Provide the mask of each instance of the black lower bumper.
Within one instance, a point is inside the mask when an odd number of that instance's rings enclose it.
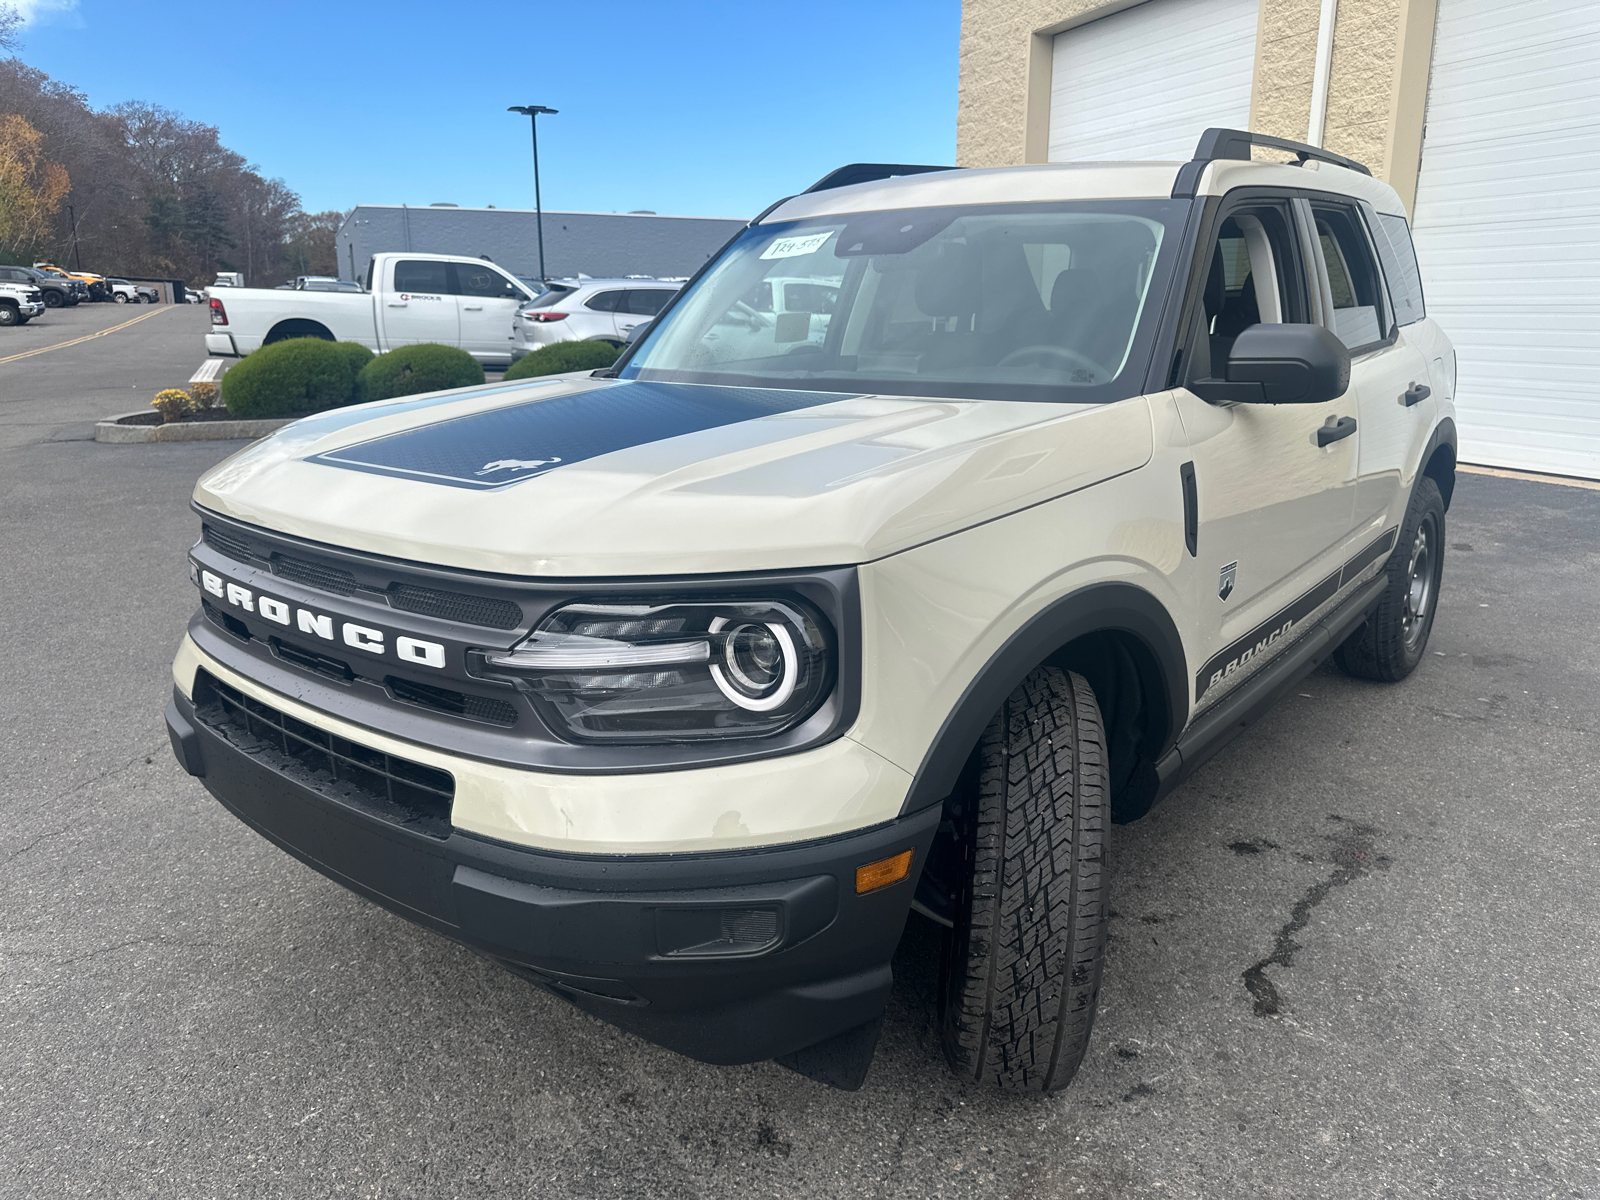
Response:
[[[166,717],[178,761],[237,817],[311,867],[400,915],[474,948],[608,1022],[702,1062],[733,1064],[785,1056],[877,1020],[893,983],[889,964],[906,920],[916,879],[940,818],[938,808],[860,833],[813,843],[711,854],[584,856],[535,851],[451,830],[441,838],[365,812],[275,768],[250,742],[198,717],[189,699],[176,689]],[[911,848],[914,852],[912,877],[876,892],[855,894],[855,869]]]

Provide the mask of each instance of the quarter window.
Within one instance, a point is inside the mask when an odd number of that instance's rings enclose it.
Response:
[[[1408,224],[1403,216],[1377,213],[1374,241],[1389,289],[1397,324],[1403,326],[1424,318],[1426,314],[1419,269]]]
[[[394,291],[404,293],[449,294],[451,289],[448,277],[448,263],[429,260],[401,260],[396,262],[394,270]]]
[[[1331,301],[1329,327],[1351,351],[1356,351],[1383,341],[1386,335],[1380,280],[1369,243],[1351,211],[1342,207],[1312,205],[1317,238],[1317,244],[1324,264]]]

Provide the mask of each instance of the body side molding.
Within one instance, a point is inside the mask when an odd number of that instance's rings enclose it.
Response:
[[[941,802],[948,796],[981,733],[1008,695],[1033,669],[1069,643],[1092,633],[1113,632],[1128,634],[1143,644],[1160,666],[1161,678],[1152,682],[1160,688],[1162,704],[1151,704],[1167,722],[1157,750],[1166,750],[1188,715],[1186,658],[1176,625],[1153,594],[1128,583],[1099,583],[1087,587],[1054,601],[1012,634],[971,681],[946,719],[917,771],[901,813],[905,815]]]

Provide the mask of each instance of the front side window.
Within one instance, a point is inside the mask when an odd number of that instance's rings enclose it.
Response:
[[[1325,268],[1332,305],[1329,324],[1333,332],[1352,352],[1379,343],[1386,337],[1380,278],[1368,243],[1351,209],[1313,204],[1312,209],[1318,245]]]
[[[1120,200],[882,211],[757,226],[747,231],[662,319],[620,373],[627,378],[894,394],[1097,403],[1139,393],[1157,308],[1170,274],[1188,201]]]
[[[508,299],[524,299],[524,294],[504,276],[487,265],[479,265],[467,263],[455,263],[454,267],[457,282],[456,293],[463,296]]]
[[[448,278],[448,263],[430,260],[399,260],[394,265],[394,291],[403,293],[448,294],[451,290]]]
[[[1258,323],[1300,322],[1306,320],[1306,295],[1301,284],[1302,275],[1294,249],[1295,239],[1290,211],[1280,203],[1235,209],[1220,223],[1203,294],[1205,329],[1209,336],[1211,370],[1220,373],[1236,338],[1245,328]]]

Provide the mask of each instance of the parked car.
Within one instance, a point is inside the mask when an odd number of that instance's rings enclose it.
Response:
[[[52,273],[71,280],[80,285],[77,290],[81,300],[90,300],[109,297],[107,289],[98,286],[102,280],[100,276],[79,271],[74,272],[46,262],[35,262],[34,268],[46,273]]]
[[[46,308],[40,289],[31,281],[19,281],[0,273],[0,326],[22,325],[42,313]],[[0,271],[9,271],[9,267]]]
[[[223,272],[217,274],[213,287],[234,287],[241,288],[245,287],[243,272]]]
[[[113,301],[117,303],[156,303],[159,299],[159,292],[152,286],[135,284],[125,279],[111,277],[106,279],[106,283],[111,290]]]
[[[380,352],[405,344],[434,342],[461,347],[487,365],[506,365],[512,360],[512,315],[534,297],[512,275],[495,265],[475,258],[420,254],[386,253],[374,256],[368,268],[368,291],[355,292],[240,288],[209,296],[212,327],[205,340],[208,354],[243,355],[263,345],[299,336],[358,342]]]
[[[970,170],[854,164],[770,208],[731,243],[608,371],[313,415],[242,451],[200,480],[192,496],[201,523],[188,568],[200,600],[176,659],[167,723],[179,762],[244,822],[318,871],[638,1036],[710,1063],[778,1062],[844,1088],[863,1082],[893,982],[891,959],[913,909],[940,927],[944,949],[930,1033],[961,1080],[1035,1094],[1063,1088],[1082,1063],[1101,996],[1113,823],[1137,819],[1330,656],[1352,677],[1394,684],[1424,664],[1438,604],[1456,457],[1455,351],[1425,308],[1403,202],[1361,165],[1306,144],[1209,129],[1190,163],[1057,164]],[[816,286],[758,336],[729,338],[771,281]],[[1250,160],[1254,145],[1296,153],[1299,165]]]
[[[518,310],[513,321],[513,357],[518,358],[541,347],[563,341],[596,340],[623,346],[632,330],[652,319],[682,286],[680,281],[669,282],[644,278],[563,280],[549,281],[549,290]]]
[[[39,285],[47,307],[72,307],[88,298],[87,285],[54,268],[9,268],[13,270],[29,271]]]
[[[0,266],[0,284],[15,285],[25,289],[33,289],[40,292],[42,302],[48,307],[70,306],[78,303],[78,296],[73,290],[70,282],[46,275],[31,268],[19,266]]]

